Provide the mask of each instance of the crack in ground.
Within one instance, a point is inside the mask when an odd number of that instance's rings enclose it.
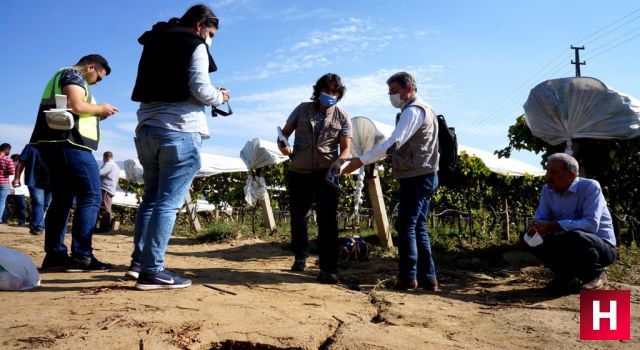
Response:
[[[232,340],[228,339],[211,347],[210,350],[252,350],[256,349],[275,350],[302,350],[305,348],[299,347],[295,347],[277,346],[270,344],[261,343],[248,341]]]
[[[332,345],[335,341],[337,337],[337,335],[343,326],[344,325],[344,321],[343,321],[338,318],[334,316],[334,320],[335,318],[338,322],[338,326],[335,329],[331,336],[330,336],[322,343],[318,349],[319,350],[324,350],[328,349],[330,345]]]
[[[379,298],[372,290],[371,292],[367,293],[370,299],[370,303],[375,307],[376,313],[374,317],[369,321],[375,324],[385,323],[386,324],[388,323],[386,319],[382,316],[384,310],[384,306],[389,304],[389,302],[383,298]]]

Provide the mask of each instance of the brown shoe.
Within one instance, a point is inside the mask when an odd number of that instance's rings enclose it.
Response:
[[[604,271],[600,273],[600,274],[590,281],[585,283],[581,286],[581,289],[586,290],[591,290],[598,289],[602,288],[607,281],[607,277],[605,272]]]
[[[439,291],[439,285],[437,280],[434,276],[434,278],[430,278],[422,280],[419,282],[419,286],[424,289],[428,291],[436,292]]]
[[[407,279],[401,279],[397,278],[394,283],[393,289],[398,290],[412,290],[417,288],[418,287],[418,283],[416,279],[411,279],[405,280]]]

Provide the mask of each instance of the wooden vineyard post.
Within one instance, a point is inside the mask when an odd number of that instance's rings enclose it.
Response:
[[[370,167],[366,173],[366,181],[368,186],[368,190],[374,213],[375,222],[381,246],[386,249],[393,247],[393,243],[391,238],[388,219],[380,182],[378,175],[377,165],[374,162]]]
[[[502,209],[504,213],[503,232],[503,239],[509,242],[510,238],[510,222],[508,210],[508,200],[504,198],[502,205]]]
[[[259,200],[262,209],[263,215],[263,222],[264,226],[268,228],[272,233],[276,229],[276,225],[275,220],[270,202],[269,194],[265,190],[265,194],[263,199]]]
[[[199,233],[201,230],[201,226],[200,224],[197,216],[196,205],[195,201],[192,201],[191,196],[191,194],[192,190],[190,189],[187,193],[185,197],[185,202],[187,206],[187,212],[189,219],[190,222],[194,230],[194,231]]]

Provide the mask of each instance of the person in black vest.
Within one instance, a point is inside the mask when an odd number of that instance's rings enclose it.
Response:
[[[167,22],[156,23],[151,30],[144,33],[137,41],[144,46],[139,63],[137,77],[131,100],[141,102],[137,112],[138,124],[136,130],[135,143],[139,160],[144,170],[144,193],[136,217],[134,244],[131,264],[125,277],[137,280],[136,288],[142,290],[185,288],[191,285],[191,281],[170,272],[165,268],[164,256],[175,222],[177,213],[182,204],[194,177],[201,165],[200,151],[202,139],[210,137],[205,114],[205,105],[216,106],[228,101],[229,91],[225,89],[215,89],[208,74],[217,70],[216,66],[209,52],[211,41],[217,30],[219,21],[211,9],[204,5],[194,5],[180,18],[173,18]]]
[[[387,81],[391,104],[396,108],[400,108],[401,112],[396,116],[396,126],[389,138],[358,158],[353,158],[342,172],[348,174],[366,164],[372,163],[387,156],[391,156],[393,176],[399,180],[399,212],[394,226],[398,235],[399,272],[395,287],[399,289],[413,289],[419,286],[429,291],[438,291],[438,285],[427,227],[427,222],[431,194],[435,191],[438,185],[438,125],[435,113],[431,106],[421,100],[417,94],[417,86],[414,78],[409,73],[400,72],[391,76]]]
[[[36,122],[29,143],[37,147],[49,173],[49,182],[52,198],[45,220],[45,257],[42,263],[42,270],[64,269],[69,272],[84,271],[103,271],[112,268],[111,264],[102,263],[93,256],[92,247],[92,238],[97,214],[101,199],[99,169],[92,152],[97,150],[100,137],[99,122],[118,112],[117,108],[107,103],[97,104],[88,86],[97,84],[110,74],[111,69],[106,59],[98,54],[91,54],[81,58],[74,66],[60,69],[49,81],[42,96]],[[56,108],[56,95],[66,95],[67,107],[73,116],[73,127],[69,123],[58,129],[55,124],[49,124],[45,111]],[[71,211],[75,202],[75,208],[73,216],[71,257],[69,257],[64,240]]]

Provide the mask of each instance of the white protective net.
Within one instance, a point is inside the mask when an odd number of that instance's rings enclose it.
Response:
[[[579,138],[606,139],[628,139],[640,136],[640,101],[628,95],[609,89],[604,83],[594,78],[582,77],[547,80],[532,89],[524,106],[526,122],[533,135],[552,145],[567,143],[567,153],[571,153],[571,140]]]

